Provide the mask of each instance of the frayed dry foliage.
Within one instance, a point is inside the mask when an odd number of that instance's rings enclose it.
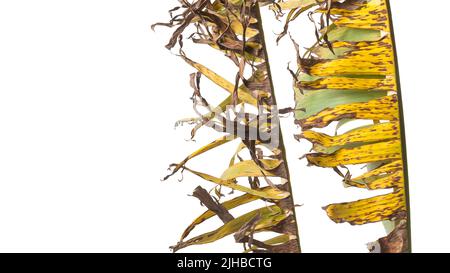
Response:
[[[301,54],[298,46],[293,39],[297,52],[299,70],[294,74],[296,109],[296,123],[301,126],[303,132],[296,137],[307,140],[313,144],[313,152],[304,155],[310,165],[334,169],[343,179],[345,186],[357,187],[370,190],[391,189],[390,193],[377,195],[371,198],[329,205],[324,208],[329,217],[336,223],[348,223],[352,225],[359,225],[383,221],[392,221],[394,226],[389,235],[369,244],[369,249],[373,252],[410,252],[407,215],[406,174],[402,138],[398,91],[399,86],[396,68],[392,31],[387,0],[350,0],[340,1],[293,0],[280,3],[281,9],[289,11],[285,27],[279,38],[287,34],[289,24],[302,13],[306,13],[316,27],[317,42]],[[336,122],[337,128],[350,121],[372,121],[371,125],[360,126],[341,134],[331,135],[326,134],[316,129],[327,128]],[[361,175],[353,176],[347,167],[367,163],[367,171]]]
[[[280,133],[272,134],[279,131],[279,121],[267,58],[259,10],[259,5],[273,4],[272,1],[229,0],[221,1],[199,0],[190,2],[182,0],[180,5],[170,11],[171,19],[168,23],[158,23],[153,26],[163,26],[176,28],[166,48],[171,49],[178,46],[179,57],[196,70],[190,77],[191,86],[194,91],[192,97],[194,109],[199,116],[181,121],[194,125],[191,135],[193,139],[197,131],[203,127],[223,133],[222,137],[197,150],[180,162],[171,166],[171,172],[164,180],[178,172],[187,171],[213,184],[213,195],[201,187],[196,188],[193,194],[208,210],[195,219],[184,231],[179,242],[171,248],[175,251],[193,245],[212,243],[226,236],[234,234],[236,242],[244,244],[244,252],[300,252],[297,227],[284,148]],[[199,46],[210,46],[236,65],[236,77],[231,81],[196,61],[190,59],[182,46],[188,39]],[[203,170],[194,170],[187,166],[190,160],[229,142],[236,142],[236,152],[230,161],[228,169],[224,170],[221,176],[209,175],[207,167]],[[201,92],[200,83],[204,76],[228,93],[228,97],[218,105],[211,105]],[[191,231],[208,219],[217,216],[222,220],[223,225],[215,230],[189,238]],[[234,215],[232,209],[262,199],[266,205],[242,215]],[[230,188],[242,195],[223,202],[223,187]],[[259,240],[257,236],[264,232],[276,233],[272,239]],[[261,116],[267,116],[264,122],[259,121]],[[250,137],[251,132],[257,132],[256,137]],[[192,33],[185,33],[192,28],[196,30]],[[249,70],[250,76],[245,76]]]

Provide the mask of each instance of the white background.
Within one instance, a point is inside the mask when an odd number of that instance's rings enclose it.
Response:
[[[174,121],[192,115],[188,75],[193,70],[164,48],[169,36],[168,29],[158,28],[156,34],[148,29],[153,22],[168,20],[167,12],[177,1],[131,0],[68,0],[12,1],[0,0],[0,252],[169,252],[168,246],[176,243],[183,229],[203,210],[196,199],[186,196],[199,184],[208,187],[212,185],[186,174],[183,181],[179,183],[176,176],[165,183],[160,181],[170,163],[180,161],[186,154],[215,137],[206,129],[200,132],[197,143],[184,141],[189,137],[189,127],[174,130]],[[410,184],[413,248],[415,252],[450,252],[448,208],[450,189],[448,171],[448,105],[450,90],[446,83],[450,58],[447,49],[449,40],[446,32],[448,1],[411,1],[392,0],[392,8],[400,68],[406,126]],[[291,136],[298,131],[290,118],[282,120],[296,203],[304,205],[297,210],[303,252],[365,252],[365,243],[384,235],[381,224],[352,227],[347,224],[336,225],[327,218],[321,207],[332,202],[349,201],[376,193],[343,188],[333,171],[309,167],[297,158],[308,150],[308,144],[295,142]],[[291,80],[284,66],[295,57],[292,45],[285,40],[277,48],[271,41],[268,46],[278,100],[282,107],[292,106]],[[233,75],[236,70],[218,53],[190,48],[192,58],[222,69],[225,75]],[[192,162],[192,166],[209,170],[213,174],[220,174],[229,159],[217,151],[209,157]],[[240,251],[229,237],[213,245],[194,247],[185,251]],[[282,26],[264,12],[266,35],[269,41]],[[205,87],[217,100],[226,94],[205,81]],[[298,38],[306,47],[311,32],[297,31]],[[217,227],[218,221],[211,221],[200,232]],[[233,145],[223,148],[231,155]]]

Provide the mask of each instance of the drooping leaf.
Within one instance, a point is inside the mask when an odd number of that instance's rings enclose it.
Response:
[[[254,201],[259,200],[259,196],[254,195],[250,194],[246,194],[239,196],[228,201],[222,203],[222,207],[223,206],[228,210],[230,210],[237,207]],[[215,214],[212,210],[208,210],[202,214],[193,221],[186,229],[183,233],[180,240],[182,241],[183,239],[187,237],[190,233],[196,226],[213,217]],[[276,191],[277,190],[270,187],[266,187],[261,190],[270,194],[271,193]]]
[[[362,224],[371,223],[393,218],[406,209],[406,205],[404,195],[404,191],[399,190],[393,193],[378,196],[351,202],[329,205],[324,208],[331,219],[338,223],[347,222],[353,225],[360,225]]]
[[[274,191],[270,192],[263,191],[259,189],[253,189],[240,185],[236,183],[232,180],[228,180],[215,177],[211,175],[196,171],[185,167],[184,169],[189,171],[194,174],[208,181],[215,183],[215,184],[225,186],[238,191],[248,193],[263,198],[276,200],[283,199],[289,196],[289,192],[284,191],[276,189]]]
[[[280,176],[277,174],[275,169],[279,167],[282,162],[279,160],[263,159],[259,162],[263,165],[260,166],[252,160],[248,160],[239,162],[235,164],[230,167],[223,173],[221,177],[222,179],[231,180],[240,177],[249,177],[272,176]]]
[[[390,174],[382,175],[368,179],[357,181],[359,180],[351,180],[346,182],[347,185],[350,185],[355,187],[364,188],[371,189],[369,190],[384,189],[402,187],[404,182],[403,174],[403,170],[400,169],[395,172]]]
[[[206,145],[202,147],[188,156],[182,161],[180,163],[176,164],[173,170],[171,175],[175,173],[180,169],[190,160],[208,151],[218,147],[234,139],[233,136],[227,135],[225,135]],[[168,177],[168,176],[164,178],[165,181]]]
[[[395,81],[393,77],[381,78],[362,78],[340,77],[331,77],[329,78],[321,78],[317,80],[308,82],[301,82],[299,88],[307,90],[329,89],[334,90],[357,90],[366,91],[370,90],[389,91],[395,89]]]
[[[215,230],[195,237],[183,242],[179,242],[176,246],[172,247],[175,251],[191,245],[205,244],[214,242],[228,235],[235,233],[251,220],[257,217],[258,219],[254,227],[255,231],[266,229],[274,226],[284,220],[287,216],[278,206],[274,205],[275,206],[265,207],[252,211],[241,216],[225,224],[219,228]]]
[[[385,140],[400,139],[399,124],[397,123],[385,122],[387,123],[379,123],[374,125],[368,126],[353,130],[343,134],[334,136],[330,136],[326,134],[317,132],[310,130],[305,131],[300,134],[298,138],[304,138],[313,143],[316,144],[327,147],[338,146],[343,146],[349,143],[365,143],[376,142]]]
[[[327,154],[315,153],[306,155],[308,162],[313,165],[324,167],[334,167],[342,165],[350,165],[381,161],[386,160],[396,160],[401,159],[401,148],[399,140],[394,140],[392,141],[375,143],[352,148],[344,148],[339,150],[332,154]]]
[[[379,30],[366,29],[354,28],[345,27],[341,27],[331,26],[328,31],[328,39],[331,41],[342,41],[349,42],[372,41],[376,41],[380,39],[382,34]]]
[[[295,117],[298,119],[304,119],[318,113],[323,110],[328,108],[332,108],[343,104],[347,104],[360,102],[364,102],[368,100],[375,99],[382,97],[386,95],[386,91],[377,91],[367,92],[367,90],[360,91],[358,90],[341,90],[323,89],[308,92],[301,98],[299,98],[299,102],[296,107],[298,109],[305,109],[305,111],[297,111]]]
[[[363,102],[339,105],[333,108],[328,108],[318,113],[307,118],[296,121],[302,126],[303,129],[320,128],[325,127],[332,122],[344,119],[356,119],[379,120],[398,121],[398,101],[396,95],[390,95],[377,99]]]
[[[233,93],[235,88],[233,84],[225,79],[221,76],[208,68],[199,63],[193,61],[187,57],[183,57],[184,60],[213,82],[224,89],[230,93]],[[244,102],[248,103],[252,105],[256,105],[256,99],[250,95],[248,90],[244,87],[240,87],[238,90],[239,98]]]

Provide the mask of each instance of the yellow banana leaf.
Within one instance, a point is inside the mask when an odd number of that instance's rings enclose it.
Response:
[[[280,207],[275,205],[268,207],[264,207],[250,212],[230,221],[219,228],[215,230],[195,237],[183,242],[179,242],[176,246],[172,247],[175,251],[186,247],[192,245],[205,244],[214,242],[228,235],[235,233],[245,225],[255,218],[258,219],[255,224],[254,229],[256,231],[266,229],[275,226],[287,217]]]
[[[392,31],[388,8],[388,0],[346,0],[342,1],[317,1],[310,19],[315,13],[320,19],[316,35],[319,40],[298,59],[297,80],[294,85],[296,104],[296,108],[304,110],[295,113],[296,123],[302,126],[303,131],[296,139],[307,139],[313,146],[313,152],[305,155],[309,165],[332,168],[343,177],[344,185],[371,190],[390,189],[394,192],[356,201],[328,205],[325,209],[331,220],[338,223],[346,222],[355,225],[390,220],[398,227],[408,220],[408,213],[406,190],[407,186],[405,161],[400,102],[398,94],[399,88]],[[317,129],[328,127],[332,122],[337,122],[336,129],[349,121],[372,120],[374,124],[356,128],[341,134],[331,136]],[[353,177],[347,165],[368,165],[366,173]],[[410,252],[409,232],[403,232],[406,237],[401,240],[403,245],[392,249]],[[294,10],[308,1],[288,1],[283,6]],[[338,168],[347,168],[347,174],[343,174]]]

